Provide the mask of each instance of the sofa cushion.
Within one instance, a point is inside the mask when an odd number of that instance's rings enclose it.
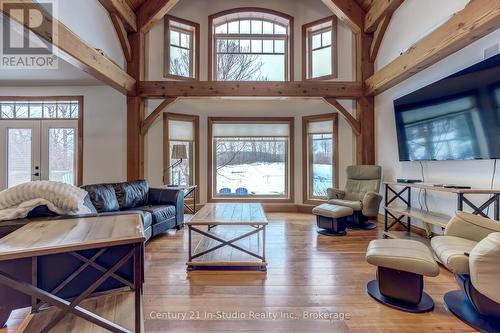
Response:
[[[147,206],[135,207],[134,210],[142,210],[151,213],[153,222],[153,225],[159,223],[161,223],[171,218],[175,218],[176,212],[175,206],[171,205],[160,205],[158,206]]]
[[[90,199],[92,203],[95,208],[99,213],[106,212],[119,211],[119,204],[113,186],[109,184],[96,184],[94,185],[86,185],[81,187],[88,192]]]
[[[89,194],[87,194],[84,199],[84,206],[86,206],[90,210],[92,214],[97,214],[97,211],[94,205],[93,204]]]
[[[469,274],[469,259],[468,255],[471,251],[477,244],[477,242],[463,238],[452,236],[439,236],[431,238],[431,245],[434,252],[442,264],[451,271],[456,274]]]
[[[143,180],[136,180],[138,181],[124,182],[120,183],[112,184],[114,188],[117,199],[119,204],[120,210],[124,210],[140,206],[143,206],[147,204],[148,200],[149,185],[147,181]]]
[[[146,211],[142,210],[131,209],[126,211],[127,212],[140,214],[142,218],[143,224],[144,229],[145,229],[149,228],[152,224],[152,214]]]
[[[360,201],[354,201],[339,199],[331,199],[327,201],[329,202],[327,203],[340,206],[348,207],[355,211],[359,211],[362,210],[362,202]]]

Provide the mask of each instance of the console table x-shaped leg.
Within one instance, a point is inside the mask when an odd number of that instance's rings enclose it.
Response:
[[[45,303],[58,308],[58,311],[44,327],[39,330],[40,333],[50,332],[65,316],[70,313],[104,328],[112,332],[123,333],[131,333],[131,331],[119,325],[101,317],[79,306],[80,303],[88,297],[109,278],[113,278],[130,287],[135,291],[135,332],[140,332],[142,327],[141,308],[142,276],[142,244],[137,244],[126,254],[109,269],[99,265],[96,261],[108,248],[101,249],[89,259],[76,252],[70,252],[70,254],[83,262],[83,265],[78,268],[73,272],[62,282],[55,288],[49,292],[39,288],[36,285],[36,273],[33,276],[32,284],[19,280],[12,276],[4,272],[0,271],[0,283],[32,297],[32,312],[37,312],[40,308]],[[104,273],[78,296],[71,301],[66,300],[57,296],[58,293],[88,267],[92,267]],[[134,263],[134,281],[130,282],[115,272],[133,257]],[[36,272],[36,268],[37,257],[32,257],[33,272]]]

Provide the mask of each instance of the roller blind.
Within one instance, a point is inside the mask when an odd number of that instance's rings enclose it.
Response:
[[[237,123],[239,124],[231,123],[214,123],[213,126],[213,136],[216,137],[287,137],[289,136],[289,123]]]
[[[169,133],[169,140],[186,141],[194,141],[194,129],[193,122],[189,121],[169,120],[168,125]]]
[[[308,133],[311,134],[328,133],[332,133],[333,131],[333,120],[326,120],[324,121],[313,121],[308,123]]]

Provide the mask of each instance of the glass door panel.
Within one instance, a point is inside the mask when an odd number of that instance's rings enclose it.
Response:
[[[77,122],[70,120],[66,121],[59,120],[55,121],[42,121],[42,165],[46,166],[42,169],[42,177],[49,180],[62,182],[70,184],[76,184],[77,168]]]
[[[75,164],[75,129],[71,128],[49,128],[49,173],[48,180],[64,182],[70,184],[74,184],[75,182],[76,171]]]
[[[7,139],[8,145],[7,149],[8,153],[7,159],[8,159],[7,175],[8,179],[8,187],[12,187],[24,183],[31,181],[32,177],[32,140],[33,142],[32,131],[30,128],[7,128]]]
[[[0,145],[0,163],[2,171],[0,175],[0,189],[11,187],[34,180],[40,180],[40,156],[39,152],[40,146],[40,122],[26,120],[24,121],[10,121],[0,122],[0,135],[4,140],[5,144]]]

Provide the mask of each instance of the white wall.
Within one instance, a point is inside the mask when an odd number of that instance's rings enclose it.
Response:
[[[321,100],[315,99],[250,100],[246,99],[183,99],[168,108],[168,112],[196,115],[200,115],[200,185],[201,201],[206,203],[207,192],[207,117],[232,116],[281,117],[295,117],[295,122],[295,178],[295,203],[302,203],[302,116],[318,114],[331,113],[333,109]],[[162,117],[159,118],[150,129],[146,137],[145,164],[146,178],[154,185],[161,185],[163,173],[163,130]],[[343,170],[354,162],[355,156],[353,151],[354,141],[352,130],[343,118],[339,114],[339,151],[340,185],[345,184],[345,176]],[[351,112],[356,108],[352,101],[342,100],[341,104]],[[149,101],[147,110],[149,114],[160,102],[158,101]]]
[[[295,203],[302,203],[302,138],[301,128],[302,116],[318,114],[331,113],[334,109],[318,99],[281,99],[277,100],[267,99],[183,99],[168,108],[168,112],[200,115],[200,157],[200,190],[202,202],[207,200],[207,118],[217,116],[295,117]],[[319,0],[306,1],[286,0],[263,1],[255,0],[219,0],[215,1],[197,0],[181,0],[168,14],[196,22],[200,24],[200,80],[207,80],[208,49],[208,16],[227,9],[242,7],[262,7],[279,11],[294,17],[294,80],[301,80],[301,50],[302,46],[301,33],[302,25],[332,15],[331,11]],[[163,162],[163,130],[162,117],[159,117],[150,129],[146,138],[145,171],[147,179],[154,185],[162,184]],[[159,21],[147,36],[148,54],[148,67],[147,76],[148,80],[163,80],[163,65],[164,21]],[[355,80],[354,46],[354,39],[351,30],[339,21],[338,29],[339,71],[338,80]],[[355,146],[352,132],[348,124],[339,115],[340,149],[339,155],[340,165],[340,183],[342,187],[345,182],[345,176],[343,170],[354,162],[355,156],[353,152]],[[148,101],[147,113],[151,112],[161,101]],[[341,102],[352,113],[354,109],[352,101]]]
[[[394,180],[398,178],[421,178],[420,164],[416,162],[399,162],[397,147],[393,101],[398,98],[474,64],[484,59],[484,49],[500,43],[500,28],[494,32],[470,45],[394,87],[379,95],[375,99],[376,121],[376,133],[377,161],[383,168],[384,180]],[[400,50],[409,46],[415,42],[415,37],[434,26],[438,22],[445,20],[453,13],[463,8],[467,0],[406,0],[402,6],[395,12],[383,41],[377,60],[377,69],[390,62],[398,55]],[[493,161],[488,159],[483,161],[431,161],[422,163],[426,182],[435,183],[449,183],[469,185],[475,187],[489,188],[492,176]],[[428,197],[429,209],[452,215],[456,209],[456,196],[429,192]],[[500,182],[498,174],[495,187],[500,187]],[[472,201],[477,203],[486,197],[482,197]],[[417,195],[413,195],[415,205],[417,205]],[[491,217],[494,209],[490,209]]]
[[[83,40],[94,48],[102,49],[108,57],[116,63],[120,67],[124,68],[125,62],[123,52],[121,48],[117,34],[112,24],[109,14],[106,9],[102,6],[98,0],[55,0],[55,17]]]
[[[84,184],[120,181],[126,181],[126,97],[112,88],[104,86],[61,86],[57,87],[0,87],[0,96],[59,96],[84,95],[84,123],[83,180]]]

